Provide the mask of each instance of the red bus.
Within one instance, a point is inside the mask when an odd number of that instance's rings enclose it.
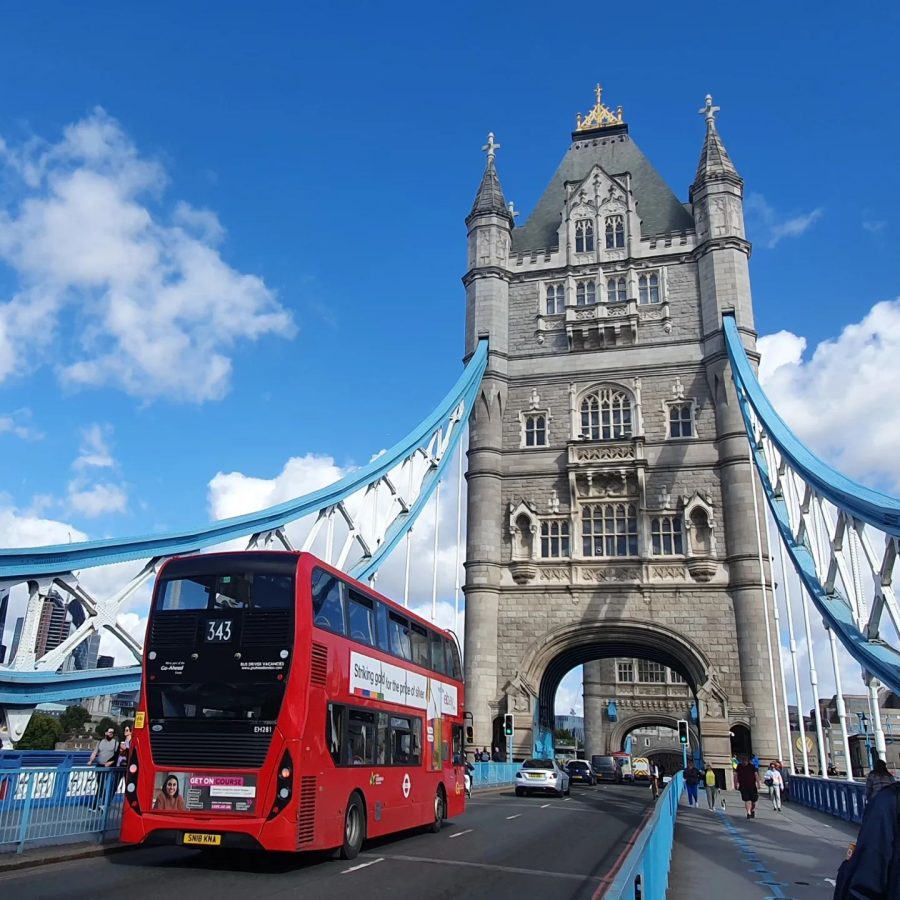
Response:
[[[364,839],[425,825],[438,832],[444,819],[464,811],[463,689],[459,650],[454,637],[306,553],[250,551],[176,557],[163,565],[154,587],[146,637],[142,689],[126,776],[121,840],[132,843],[294,851],[337,849],[345,860],[356,856]]]

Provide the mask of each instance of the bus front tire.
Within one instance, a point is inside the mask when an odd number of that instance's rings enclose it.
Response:
[[[446,813],[446,803],[444,794],[442,788],[437,789],[434,802],[434,820],[429,827],[430,833],[437,833],[441,830]]]
[[[352,794],[349,800],[345,814],[344,831],[344,841],[339,850],[339,857],[344,860],[351,860],[357,857],[365,837],[366,827],[365,810],[362,802],[358,794]]]

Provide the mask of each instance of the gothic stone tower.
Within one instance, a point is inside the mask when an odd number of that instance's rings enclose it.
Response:
[[[471,355],[479,338],[489,338],[489,363],[470,426],[466,582],[466,702],[477,746],[503,743],[499,723],[508,711],[515,716],[514,755],[549,752],[555,691],[563,675],[573,667],[598,658],[633,657],[654,660],[685,677],[697,702],[705,758],[723,766],[730,757],[729,730],[736,725],[749,727],[755,751],[765,758],[777,752],[770,671],[749,460],[723,343],[722,313],[733,313],[751,356],[755,343],[742,206],[743,184],[718,135],[711,99],[706,102],[706,136],[688,204],[678,200],[631,138],[620,109],[607,109],[598,85],[596,106],[572,134],[572,144],[528,221],[518,229],[497,177],[494,135],[488,137],[485,171],[467,222],[468,236],[466,351]]]

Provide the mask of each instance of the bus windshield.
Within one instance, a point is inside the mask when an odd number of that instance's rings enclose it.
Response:
[[[285,575],[262,574],[249,572],[238,574],[199,574],[188,577],[164,579],[160,584],[155,607],[162,611],[198,610],[224,610],[291,608],[294,600],[293,577]]]

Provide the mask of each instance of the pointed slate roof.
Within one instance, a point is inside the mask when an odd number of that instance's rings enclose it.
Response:
[[[468,218],[481,214],[496,214],[512,218],[509,211],[495,166],[493,155],[489,155],[481,182],[477,192],[473,206]]]
[[[700,157],[694,184],[699,184],[703,181],[725,177],[740,179],[739,175],[725,148],[716,126],[715,113],[719,111],[719,107],[713,106],[711,95],[707,95],[705,107],[698,112],[706,116],[707,131]]]
[[[566,199],[565,183],[583,181],[597,164],[610,176],[630,174],[637,213],[641,221],[641,234],[646,236],[694,229],[694,218],[672,191],[629,135],[627,124],[590,131],[573,133],[573,142],[528,220],[513,232],[513,251],[523,251],[554,247],[557,243],[557,233]]]

